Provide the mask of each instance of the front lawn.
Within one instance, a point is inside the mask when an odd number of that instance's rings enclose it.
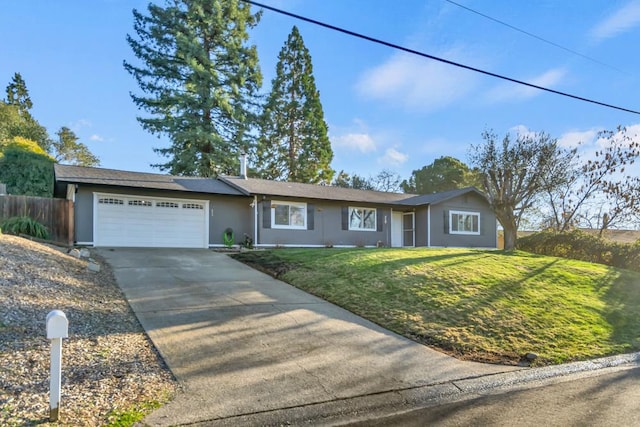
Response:
[[[459,249],[282,249],[239,253],[235,258],[271,272],[286,282],[312,293],[400,334],[463,359],[502,363],[518,363],[527,352],[538,354],[537,364],[552,364],[640,350],[640,273],[578,261],[535,255],[524,252],[508,252]]]

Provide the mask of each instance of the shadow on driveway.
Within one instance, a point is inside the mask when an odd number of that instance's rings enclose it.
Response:
[[[518,368],[460,361],[430,349],[384,329],[349,312],[240,263],[223,254],[205,250],[163,249],[100,249],[100,253],[112,267],[117,281],[147,333],[184,389],[175,400],[147,417],[146,422],[152,425],[170,425],[199,422],[357,397],[448,382],[453,380],[514,370]]]

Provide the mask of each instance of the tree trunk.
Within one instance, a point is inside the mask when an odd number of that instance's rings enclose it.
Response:
[[[500,223],[503,227],[504,239],[504,249],[508,251],[516,249],[517,239],[517,229],[516,220],[511,209],[504,211],[497,211],[496,215]]]
[[[516,248],[517,238],[517,230],[513,227],[509,227],[503,226],[504,232],[504,249],[507,250],[513,250]]]

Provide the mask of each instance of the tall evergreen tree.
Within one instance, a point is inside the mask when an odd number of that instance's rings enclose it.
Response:
[[[124,62],[125,69],[133,75],[144,95],[130,94],[138,107],[149,113],[151,117],[137,117],[144,129],[156,135],[167,134],[172,146],[155,150],[169,159],[167,163],[154,166],[178,175],[207,176],[237,173],[240,153],[248,151],[252,124],[257,120],[253,116],[252,101],[261,84],[261,77],[256,47],[248,45],[248,30],[258,23],[260,14],[251,14],[250,5],[240,0],[168,0],[165,7],[149,4],[146,15],[134,9],[134,29],[138,38],[127,35],[127,41],[142,65]]]
[[[52,141],[53,156],[56,162],[67,164],[92,167],[92,166],[99,166],[99,159],[94,155],[90,151],[84,143],[78,142],[78,138],[72,130],[64,126],[56,133],[59,139]]]
[[[46,129],[33,118],[30,111],[33,106],[26,84],[20,73],[16,72],[11,81],[6,88],[6,99],[0,102],[0,144],[14,137],[22,137],[36,142],[44,151],[49,151],[51,147],[51,141]]]
[[[276,76],[272,82],[272,89],[265,106],[261,120],[262,131],[257,150],[257,169],[262,177],[270,179],[309,183],[330,183],[334,173],[330,166],[334,154],[327,134],[328,129],[313,75],[311,56],[303,41],[298,29],[294,26],[284,46],[280,52],[276,70]]]
[[[6,100],[7,104],[16,106],[21,113],[27,113],[33,107],[26,84],[20,73],[16,72],[6,89]]]

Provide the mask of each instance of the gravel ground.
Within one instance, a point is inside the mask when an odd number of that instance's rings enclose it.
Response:
[[[63,249],[34,242],[22,238],[0,234],[0,426],[47,424],[49,416],[49,375],[50,341],[46,339],[45,319],[48,312],[56,308],[64,311],[69,321],[69,338],[63,340],[62,371],[62,393],[60,409],[60,425],[99,426],[114,420],[113,412],[130,410],[143,403],[168,401],[177,389],[176,382],[150,342],[118,287],[108,266],[93,254],[93,259],[102,266],[100,273],[87,270],[87,261],[68,256]]]

